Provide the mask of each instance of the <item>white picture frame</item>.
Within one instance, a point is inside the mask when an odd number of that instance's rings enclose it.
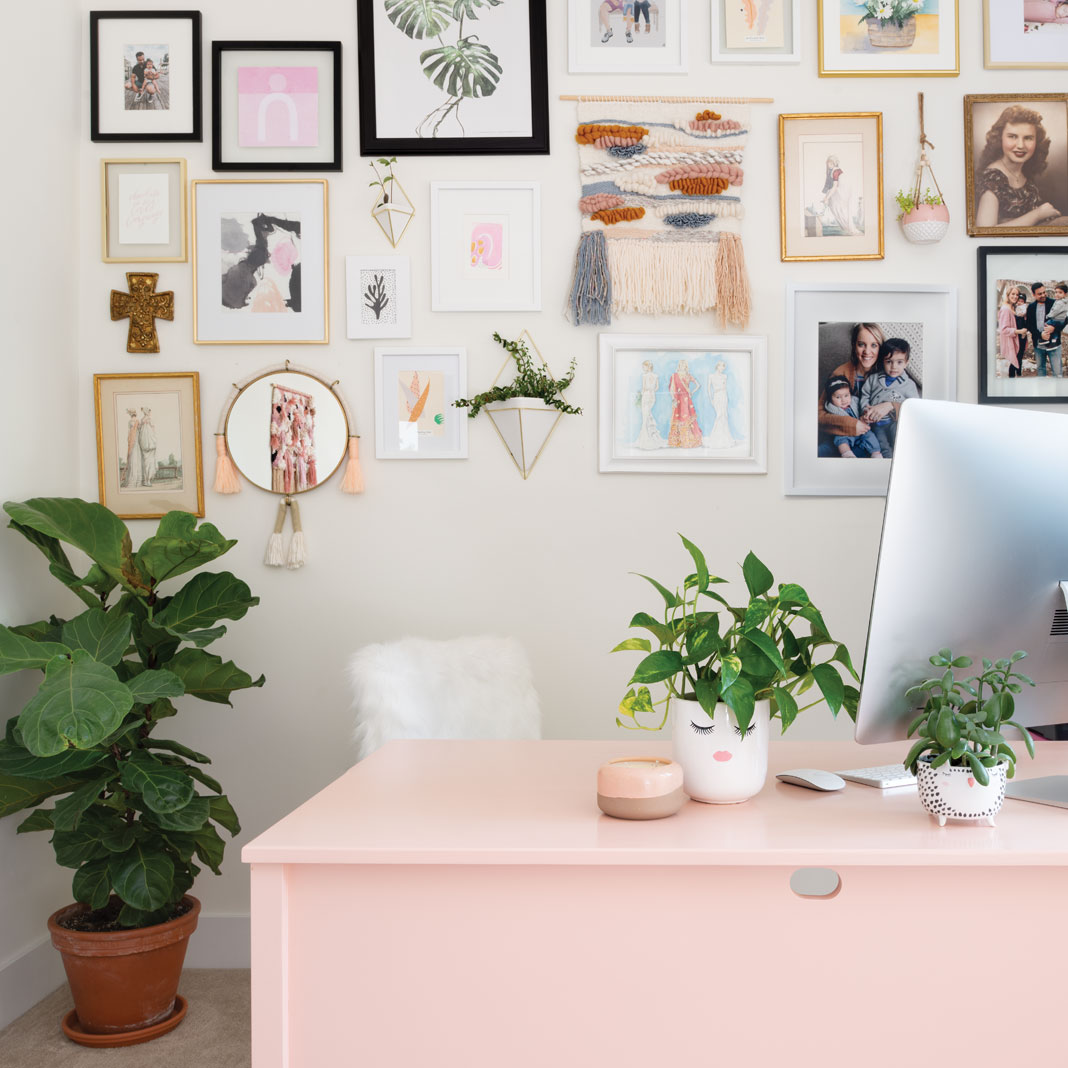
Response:
[[[599,471],[606,472],[762,474],[767,472],[767,337],[740,335],[619,334],[599,334]],[[693,400],[681,399],[684,387]]]
[[[451,181],[431,183],[431,305],[433,311],[539,311],[541,307],[541,244],[540,183],[521,181]]]
[[[186,160],[182,158],[101,159],[102,223],[102,262],[185,262],[187,258],[187,235]]]
[[[762,11],[756,4],[749,9],[730,0],[712,0],[710,7],[711,63],[782,64],[799,63],[801,58],[801,0],[776,0],[767,8],[771,24],[752,27],[752,44],[745,47],[732,42],[732,38],[739,31],[732,20],[745,19],[745,10]],[[778,32],[783,37],[782,43],[777,43]],[[745,32],[750,27],[744,27],[741,32]]]
[[[922,398],[956,400],[958,288],[946,285],[906,284],[787,283],[786,334],[788,341],[784,395],[784,490],[787,495],[844,496],[885,496],[891,466],[889,459],[844,458],[836,453],[830,439],[822,442],[818,418],[825,382],[840,366],[850,361],[849,325],[874,324],[884,332],[892,330],[910,340],[909,375],[918,380]]]
[[[568,68],[570,73],[664,74],[684,74],[688,66],[686,25],[687,5],[683,0],[637,0],[633,22],[625,21],[622,11],[608,12],[600,0],[568,0]],[[606,41],[604,23],[607,19],[610,35]]]
[[[411,310],[410,257],[400,255],[366,256],[350,255],[345,258],[346,280],[347,338],[352,339],[379,338],[405,339],[411,337]]]
[[[376,458],[401,460],[466,459],[468,455],[467,411],[453,406],[453,402],[466,394],[466,348],[376,347],[374,351]],[[403,407],[410,413],[422,398],[423,406],[416,419],[399,419]],[[401,375],[406,378],[413,371],[424,375],[415,391],[406,379],[402,386]],[[413,403],[409,403],[404,389],[411,389]],[[441,433],[434,431],[439,416]]]

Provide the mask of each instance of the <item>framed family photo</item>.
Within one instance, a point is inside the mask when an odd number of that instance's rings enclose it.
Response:
[[[970,94],[964,97],[967,234],[975,236],[1068,236],[1068,93],[1044,94]]]
[[[989,69],[1068,69],[1068,8],[1062,0],[984,0],[984,66]]]
[[[824,77],[891,76],[959,76],[959,0],[818,0],[819,76]]]
[[[786,261],[881,259],[884,254],[882,147],[882,113],[786,114],[779,115],[780,169],[780,224],[781,260]]]
[[[388,255],[384,256],[346,256],[347,337],[351,339],[366,338],[407,338],[411,336],[411,311],[410,260],[407,256]]]
[[[545,6],[532,0],[510,0],[504,5],[479,2],[429,3],[422,0],[361,0],[357,6],[360,155],[548,154],[549,150],[548,91]]]
[[[186,159],[105,159],[101,161],[102,217],[102,258],[104,262],[184,262],[187,258]]]
[[[328,343],[327,182],[322,179],[271,179],[255,181],[215,179],[193,181],[193,269],[194,341],[199,344],[265,344]]]
[[[951,286],[910,284],[869,285],[840,283],[787,285],[787,337],[793,340],[786,367],[785,404],[785,492],[791,495],[880,496],[886,493],[900,405],[914,399],[956,399],[957,289]]]
[[[212,169],[216,171],[242,170],[329,171],[342,168],[341,42],[216,41],[212,42]]]
[[[204,504],[199,405],[199,377],[197,373],[94,374],[99,500],[123,519],[158,518],[173,510],[182,510],[197,516],[204,516]]]
[[[711,28],[711,57],[713,63],[795,63],[800,61],[800,34],[801,0],[768,0],[740,3],[735,0],[712,0],[710,16]]]
[[[199,11],[94,11],[90,13],[90,87],[91,141],[98,142],[202,141],[201,15]]]
[[[686,3],[682,0],[568,0],[569,72],[574,73],[685,73],[687,68]]]
[[[766,418],[767,346],[765,337],[720,335],[600,334],[599,339],[599,471],[608,472],[744,474],[766,473],[767,422]]]
[[[979,335],[978,399],[980,404],[1068,403],[1068,333],[1064,329],[1068,315],[1068,246],[983,246],[978,249]]]

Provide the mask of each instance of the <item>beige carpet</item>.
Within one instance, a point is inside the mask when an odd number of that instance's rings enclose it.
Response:
[[[179,991],[190,1001],[186,1019],[172,1032],[144,1045],[102,1050],[84,1048],[69,1041],[60,1030],[60,1019],[73,1005],[66,984],[0,1032],[0,1064],[5,1068],[206,1068],[248,1068],[250,1064],[250,973],[246,970],[185,969]]]

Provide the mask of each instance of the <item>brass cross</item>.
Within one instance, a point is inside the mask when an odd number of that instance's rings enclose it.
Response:
[[[111,290],[110,309],[112,322],[129,317],[127,351],[131,353],[158,353],[160,349],[159,340],[155,325],[155,318],[174,320],[174,295],[172,291],[156,293],[155,288],[159,277],[157,273],[141,272],[126,272],[129,294],[116,290]]]

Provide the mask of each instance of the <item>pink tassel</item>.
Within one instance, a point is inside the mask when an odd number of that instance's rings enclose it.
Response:
[[[240,484],[235,467],[228,453],[224,435],[219,434],[215,437],[217,454],[215,477],[213,488],[215,492],[222,494],[235,494],[240,492]]]
[[[348,461],[341,485],[342,492],[356,494],[364,492],[364,480],[359,461],[359,437],[355,435],[349,438],[348,449]]]

